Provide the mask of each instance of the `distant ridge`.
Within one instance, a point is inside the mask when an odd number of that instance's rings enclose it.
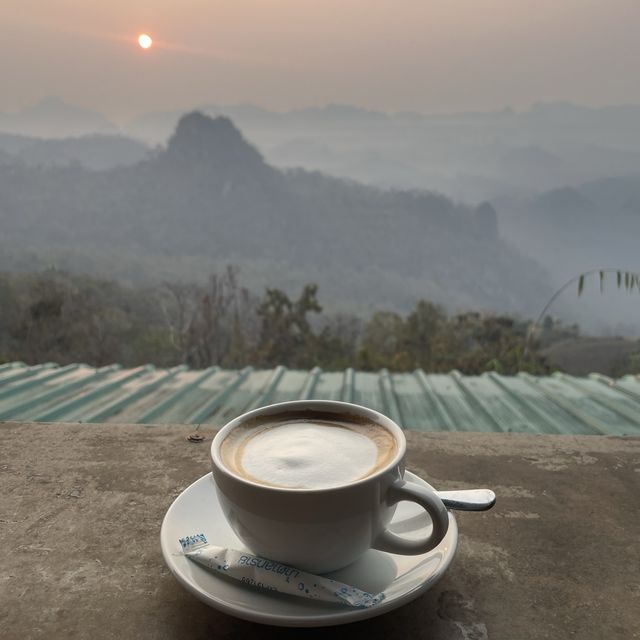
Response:
[[[119,129],[103,115],[95,111],[67,104],[59,98],[49,96],[15,114],[0,114],[0,132],[19,134],[39,137],[58,138],[91,134],[114,134],[119,133]]]
[[[150,153],[150,148],[143,143],[121,135],[89,134],[81,136],[58,138],[35,138],[21,135],[0,133],[0,162],[7,164],[21,163],[31,166],[66,166],[72,164],[78,164],[90,169],[101,170],[138,163]]]

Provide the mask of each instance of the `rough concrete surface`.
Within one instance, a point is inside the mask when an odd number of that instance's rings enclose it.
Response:
[[[207,607],[182,588],[164,565],[159,544],[160,524],[168,507],[184,488],[209,470],[208,452],[213,430],[201,429],[205,443],[191,444],[186,438],[194,426],[154,426],[0,423],[0,559],[0,637],[7,639],[50,638],[272,638],[323,637],[380,640],[395,638],[461,640],[552,638],[640,638],[640,439],[587,436],[546,436],[464,433],[407,433],[409,445],[408,467],[441,489],[484,486],[495,489],[499,500],[492,512],[459,514],[460,547],[451,569],[431,591],[393,612],[363,622],[325,629],[280,629],[241,621]]]

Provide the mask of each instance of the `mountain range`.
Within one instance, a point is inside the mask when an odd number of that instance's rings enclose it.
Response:
[[[530,313],[539,308],[551,291],[546,274],[533,260],[525,258],[499,235],[495,209],[487,202],[477,207],[461,205],[435,192],[412,190],[386,190],[305,170],[282,170],[268,164],[258,150],[248,143],[230,119],[195,112],[182,116],[166,147],[158,148],[133,165],[94,170],[75,164],[60,166],[31,166],[26,163],[0,163],[0,223],[2,230],[0,265],[57,264],[131,279],[206,276],[208,270],[226,263],[237,263],[256,286],[282,286],[292,289],[310,281],[320,284],[321,298],[338,308],[409,308],[420,298],[432,299],[454,309],[480,308]]]
[[[386,188],[435,190],[462,201],[477,202],[507,196],[534,196],[540,192],[608,177],[632,174],[640,164],[640,105],[618,105],[596,108],[559,102],[535,104],[524,111],[507,108],[498,111],[428,114],[405,112],[386,113],[345,105],[330,105],[276,112],[253,105],[203,105],[198,110],[206,115],[230,117],[272,165],[281,168],[301,167]],[[0,115],[0,133],[55,139],[66,138],[63,153],[41,149],[29,156],[28,163],[74,162],[101,168],[130,163],[131,150],[103,150],[91,156],[80,136],[129,136],[141,149],[165,144],[184,110],[149,112],[117,125],[98,112],[66,104],[57,98],[48,98],[17,113]],[[8,147],[0,139],[0,152]]]

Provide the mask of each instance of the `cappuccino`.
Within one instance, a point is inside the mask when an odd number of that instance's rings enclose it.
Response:
[[[310,416],[301,414],[263,419],[236,427],[227,436],[222,443],[220,450],[222,460],[227,468],[237,475],[251,481],[269,486],[300,489],[323,489],[348,484],[367,477],[386,467],[396,455],[397,447],[394,436],[385,428],[372,422],[353,420],[339,416]]]

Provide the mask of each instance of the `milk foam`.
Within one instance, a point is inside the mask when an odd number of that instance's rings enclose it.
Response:
[[[386,465],[395,452],[395,441],[387,430],[376,425],[370,425],[364,429],[327,422],[293,420],[284,423],[264,425],[242,433],[242,428],[235,431],[223,444],[223,459],[240,475],[263,484],[293,488],[318,489],[347,484],[367,476]]]

